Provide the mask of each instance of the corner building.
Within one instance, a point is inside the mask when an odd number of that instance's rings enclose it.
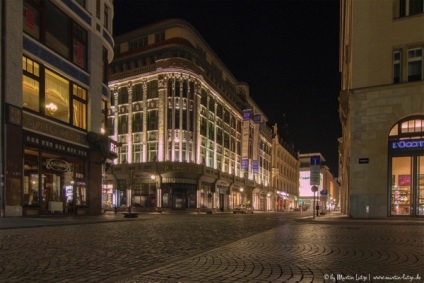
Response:
[[[299,152],[295,152],[294,147],[290,142],[285,141],[285,139],[278,134],[278,128],[276,122],[273,126],[272,153],[272,185],[276,192],[276,211],[291,211],[298,208],[299,196],[299,173],[300,169]],[[287,125],[283,125],[283,129],[287,127]]]
[[[86,1],[32,0],[2,1],[2,74],[1,78],[2,118],[1,132],[2,182],[0,203],[2,216],[18,216],[48,214],[99,214],[101,210],[101,196],[102,166],[111,156],[109,150],[108,138],[99,134],[106,121],[106,104],[109,94],[107,82],[107,66],[113,57],[113,42],[112,31],[113,5],[111,0]]]
[[[341,21],[340,64],[342,76],[342,85],[339,98],[339,110],[343,136],[340,140],[340,152],[342,195],[342,201],[347,213],[357,218],[388,217],[424,217],[424,73],[423,69],[424,33],[424,5],[422,0],[361,1],[341,0]]]
[[[272,130],[266,125],[267,119],[260,109],[250,97],[248,84],[237,81],[193,26],[181,19],[169,19],[115,37],[115,57],[109,69],[109,86],[114,95],[108,113],[108,135],[119,143],[117,160],[106,176],[105,186],[110,202],[105,205],[142,210],[188,210],[227,211],[239,204],[251,204],[255,210],[275,210],[275,195],[270,186]]]

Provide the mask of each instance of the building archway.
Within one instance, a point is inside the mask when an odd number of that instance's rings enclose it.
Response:
[[[424,115],[418,115],[405,118],[397,122],[392,128],[389,134],[389,139],[388,194],[388,216],[419,216],[424,217]]]

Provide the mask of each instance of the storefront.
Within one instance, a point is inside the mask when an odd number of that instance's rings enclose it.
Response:
[[[197,208],[197,180],[185,178],[172,178],[166,177],[162,179],[161,193],[162,197],[162,203],[161,207],[167,209],[165,208],[174,209],[178,209]]]
[[[87,177],[87,159],[88,153],[87,149],[73,145],[67,144],[56,140],[31,133],[24,133],[24,147],[23,190],[23,215],[55,213],[86,213],[88,204]]]
[[[297,198],[295,195],[282,191],[277,191],[276,198],[276,210],[279,211],[291,211],[297,208]]]
[[[424,131],[424,117],[410,117],[399,122],[391,130],[389,138],[389,173],[388,204],[389,209],[388,214],[391,216],[424,216],[424,141],[423,137]]]

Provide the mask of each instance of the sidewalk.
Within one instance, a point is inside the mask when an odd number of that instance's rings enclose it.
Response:
[[[73,216],[65,215],[66,216],[58,215],[39,216],[29,217],[0,217],[0,230],[7,229],[11,229],[37,227],[86,224],[95,223],[127,221],[136,221],[143,220],[148,214],[158,214],[154,212],[148,213],[138,213],[138,217],[134,218],[125,218],[123,212],[114,213],[112,212],[107,212],[101,215],[92,216],[86,215]],[[335,223],[352,224],[356,223],[369,224],[420,225],[424,226],[424,218],[418,217],[406,217],[374,218],[369,219],[361,218],[362,219],[355,218],[355,219],[339,212],[333,212],[313,217],[311,211],[303,211],[295,221],[323,224],[333,224]],[[292,214],[298,212],[288,212]],[[258,213],[267,213],[265,212],[255,212]],[[275,212],[267,212],[271,214]],[[168,212],[163,214],[170,214]],[[205,214],[201,212],[198,214]]]
[[[159,212],[134,212],[138,217],[125,217],[126,212],[119,212],[115,213],[111,211],[108,211],[100,215],[61,215],[61,214],[33,216],[27,217],[23,216],[11,217],[0,217],[0,230],[7,229],[27,228],[34,227],[56,226],[67,225],[74,225],[109,222],[130,221],[144,220],[147,215],[158,214],[178,214],[182,213],[199,214],[206,214],[206,212],[195,212],[165,211],[161,213]],[[230,213],[228,212],[214,212],[214,214],[225,213]]]
[[[353,218],[347,215],[337,211],[319,215],[314,218],[311,211],[306,211],[308,212],[303,212],[305,216],[297,220],[300,221],[305,221],[319,223],[345,223],[378,224],[399,224],[406,225],[404,224],[420,225],[424,225],[424,217],[398,217],[376,218]]]
[[[126,221],[133,221],[142,220],[144,216],[140,215],[135,218],[125,218],[123,213],[104,213],[106,214],[91,216],[82,215],[80,216],[67,216],[55,215],[27,217],[0,217],[0,230],[5,229],[27,228],[34,227],[54,226],[67,225],[75,225],[95,223],[109,222]]]

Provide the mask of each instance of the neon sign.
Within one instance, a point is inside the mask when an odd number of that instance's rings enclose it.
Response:
[[[403,141],[399,141],[391,142],[391,148],[394,149],[417,149],[424,148],[424,140],[401,140]]]

